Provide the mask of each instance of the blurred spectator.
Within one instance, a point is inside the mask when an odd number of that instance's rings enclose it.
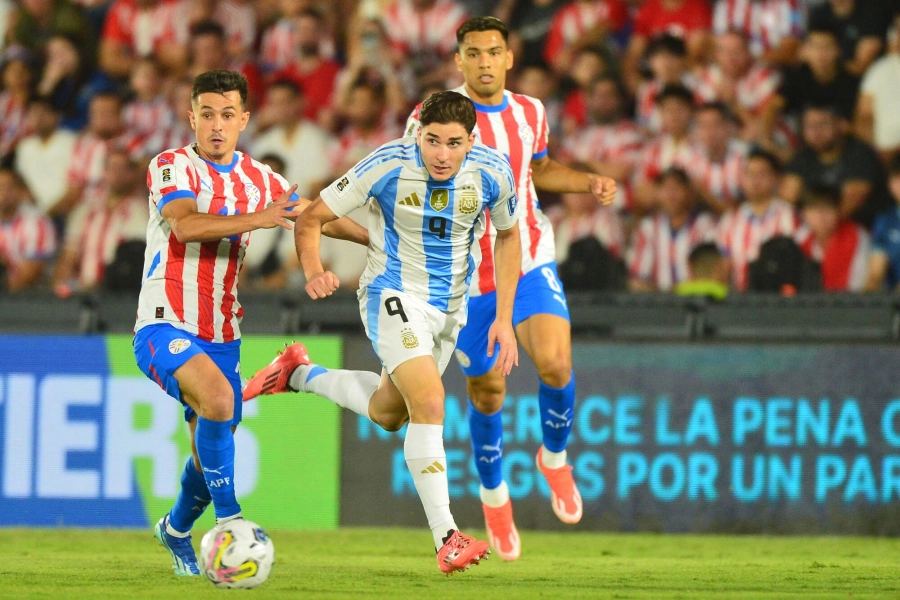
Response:
[[[36,286],[41,282],[45,267],[56,251],[56,235],[53,223],[36,208],[28,202],[26,189],[18,175],[12,169],[0,167],[0,270],[6,271],[2,281],[8,291],[16,291]]]
[[[695,112],[695,138],[700,151],[697,158],[689,167],[689,171],[703,199],[712,210],[719,214],[737,205],[740,193],[740,184],[748,149],[747,145],[736,137],[736,129],[733,116],[727,106],[720,102],[712,102],[701,105]]]
[[[515,58],[516,66],[523,67],[544,64],[543,58],[545,41],[552,25],[555,14],[565,4],[565,0],[517,0],[508,21],[510,36],[509,46],[513,51]]]
[[[900,180],[900,157],[894,157],[888,168],[888,181],[890,193],[896,205],[879,215],[874,223],[872,237],[872,249],[867,280],[865,287],[866,291],[898,290],[900,285],[900,205]]]
[[[699,296],[718,301],[725,299],[729,292],[729,276],[727,263],[715,244],[711,242],[704,242],[693,248],[688,257],[689,277],[675,286],[672,291],[679,296]]]
[[[679,168],[670,168],[658,176],[655,183],[655,189],[658,199],[659,210],[641,220],[637,225],[633,234],[628,262],[631,279],[630,288],[634,291],[667,291],[689,277],[688,256],[695,245],[715,239],[716,225],[713,215],[699,209],[696,196],[687,172]]]
[[[252,110],[256,102],[256,98],[264,95],[264,87],[262,77],[254,61],[239,57],[232,57],[222,50],[227,43],[226,30],[216,21],[202,21],[192,26],[188,46],[188,61],[187,76],[192,79],[204,72],[212,70],[225,69],[234,70],[242,73],[248,80],[248,108]],[[254,127],[256,122],[251,119],[249,126]],[[241,139],[249,137],[247,130]]]
[[[151,157],[168,149],[174,149],[186,147],[196,141],[196,136],[191,126],[190,119],[190,114],[192,110],[192,95],[193,79],[182,79],[175,82],[171,90],[168,105],[172,113],[172,122],[167,128],[158,128],[144,139],[143,148],[140,154],[145,157]]]
[[[800,227],[800,221],[794,206],[776,196],[781,168],[779,161],[772,153],[756,150],[748,156],[742,180],[743,202],[736,208],[725,214],[720,221],[717,234],[719,247],[731,263],[733,284],[738,291],[747,290],[749,264],[758,258],[760,249],[764,242],[776,236],[795,237]]]
[[[840,216],[840,199],[836,191],[827,188],[809,190],[804,196],[801,211],[804,227],[808,230],[808,234],[801,235],[803,242],[801,246],[805,254],[820,264],[822,289],[835,292],[863,290],[867,279],[871,244],[868,232],[858,224]]]
[[[596,79],[610,70],[610,65],[604,52],[598,47],[589,47],[579,50],[575,55],[573,61],[569,68],[567,84],[575,86],[566,96],[563,107],[563,135],[569,135],[573,133],[579,128],[587,124],[588,119],[586,101],[591,86]]]
[[[668,33],[685,39],[689,62],[693,65],[701,63],[707,48],[712,16],[710,6],[706,0],[645,0],[639,9],[635,18],[634,29],[626,55],[624,66],[624,74],[631,90],[636,90],[640,79],[640,63],[651,39],[657,36]]]
[[[384,86],[372,85],[365,82],[359,82],[350,89],[342,116],[347,124],[332,147],[327,151],[329,170],[328,181],[324,182],[326,185],[344,173],[380,146],[399,137],[402,132],[394,121],[384,119],[386,100]]]
[[[657,134],[660,129],[660,118],[657,97],[666,85],[681,85],[691,90],[696,86],[696,80],[687,68],[687,51],[683,39],[665,33],[653,39],[647,50],[647,62],[651,75],[650,79],[642,82],[637,89],[636,98],[636,113],[638,124],[646,131]]]
[[[296,83],[290,80],[276,80],[268,89],[265,106],[260,112],[259,120],[270,126],[266,131],[257,135],[252,146],[252,154],[256,156],[275,154],[284,158],[285,168],[282,174],[290,184],[298,184],[297,194],[304,197],[315,197],[319,190],[312,189],[311,184],[325,179],[329,173],[325,150],[330,144],[332,140],[328,133],[315,124],[301,117],[303,111],[304,97]]]
[[[889,34],[888,53],[879,59],[867,70],[863,79],[857,109],[857,125],[856,130],[861,138],[873,145],[886,158],[896,155],[900,150],[900,112],[896,103],[900,95],[900,14],[893,21]]]
[[[718,36],[730,31],[740,31],[748,38],[751,52],[757,58],[770,65],[777,66],[791,65],[794,61],[803,36],[804,28],[805,7],[802,0],[716,0],[713,16],[713,32]]]
[[[137,61],[130,75],[130,89],[134,98],[125,104],[122,114],[123,126],[132,132],[142,135],[147,135],[159,130],[170,129],[174,121],[174,115],[165,96],[163,84],[164,80],[158,64],[151,58],[145,58]]]
[[[113,93],[102,93],[94,96],[90,101],[88,127],[79,136],[75,144],[67,176],[67,190],[59,201],[48,209],[47,213],[53,217],[68,215],[82,200],[91,201],[97,198],[97,186],[102,182],[107,154],[112,147],[117,146],[124,148],[136,157],[141,153],[143,138],[125,130],[121,116],[122,103],[120,97]]]
[[[312,0],[279,0],[279,16],[277,21],[263,32],[259,55],[259,61],[264,71],[269,72],[277,71],[290,65],[296,58],[299,46],[298,33],[302,26],[301,19],[305,11],[313,9],[315,4]],[[334,56],[334,43],[330,37],[322,36],[321,41],[320,53],[323,57],[330,58]]]
[[[610,33],[617,32],[623,28],[628,17],[627,8],[620,0],[574,0],[559,9],[555,15],[546,39],[544,51],[544,59],[558,74],[566,73],[572,64],[575,52],[584,47],[602,45]]]
[[[61,114],[61,126],[76,130],[84,127],[87,119],[87,108],[90,96],[99,91],[112,88],[112,81],[100,74],[90,75],[90,59],[80,54],[74,40],[66,36],[54,36],[47,44],[45,54],[46,58],[40,80],[37,86],[37,94],[51,99],[54,106]]]
[[[226,41],[224,47],[226,60],[239,60],[245,58],[251,50],[256,40],[256,17],[253,7],[242,0],[176,0],[174,11],[178,18],[172,25],[174,26],[173,41],[179,48],[186,49],[190,40],[192,27],[200,23],[215,22],[222,26]]]
[[[331,102],[336,78],[341,66],[333,60],[324,58],[321,54],[322,39],[325,33],[325,20],[316,10],[305,10],[296,19],[297,26],[296,31],[297,55],[292,63],[274,75],[274,79],[291,79],[299,86],[304,98],[304,117],[317,122],[321,112],[328,108]]]
[[[468,18],[464,10],[455,0],[391,0],[384,11],[384,22],[388,37],[395,48],[404,54],[411,63],[420,88],[435,82],[442,82],[445,78],[445,70],[448,58],[452,56],[456,49],[456,29]]]
[[[617,212],[610,207],[601,207],[592,194],[574,193],[562,194],[562,202],[548,210],[548,217],[553,225],[556,248],[556,261],[560,264],[564,263],[569,256],[569,249],[573,243],[587,237],[594,237],[612,256],[622,258],[625,253],[625,239],[624,226]]]
[[[853,0],[829,0],[810,11],[809,29],[832,29],[838,33],[842,55],[847,71],[856,76],[862,76],[874,60],[880,55],[889,22],[886,18],[884,8],[879,1]]]
[[[30,52],[21,47],[11,47],[4,52],[0,66],[0,82],[2,86],[0,93],[0,149],[0,161],[7,162],[16,144],[20,138],[27,134],[25,113],[35,87],[35,66]]]
[[[605,74],[592,85],[587,101],[589,124],[564,140],[561,153],[568,162],[577,162],[584,165],[588,171],[610,177],[619,182],[619,192],[615,205],[619,209],[625,208],[629,199],[628,185],[640,156],[643,139],[635,124],[624,115],[624,90],[616,78]]]
[[[787,117],[793,129],[799,129],[800,114],[805,107],[814,104],[834,104],[843,119],[853,119],[859,87],[859,79],[847,72],[840,58],[840,50],[836,33],[829,29],[812,29],[808,33],[800,52],[802,63],[786,72],[778,93],[765,109],[765,126],[769,137],[777,127],[782,126],[779,119],[782,115]]]
[[[62,35],[76,41],[80,55],[92,59],[96,54],[96,34],[85,19],[81,9],[67,0],[21,0],[20,7],[13,16],[9,36],[10,42],[23,46],[35,53],[42,54],[48,42],[53,37]]]
[[[754,60],[743,34],[736,32],[727,32],[716,38],[714,62],[700,71],[695,94],[703,102],[717,101],[724,102],[743,125],[741,135],[747,141],[760,141],[765,139],[765,130],[762,126],[761,116],[766,107],[774,98],[780,82],[779,73],[762,65]]]
[[[99,48],[99,64],[104,71],[113,77],[124,78],[130,74],[136,59],[153,55],[165,68],[176,70],[183,67],[186,50],[183,45],[177,43],[175,29],[176,25],[184,19],[185,15],[178,14],[178,3],[173,0],[116,0],[111,6],[105,20]]]
[[[20,141],[16,150],[15,168],[27,185],[39,210],[45,212],[59,201],[66,191],[67,175],[76,139],[76,134],[58,127],[59,118],[50,101],[46,98],[38,97],[29,104],[27,116],[28,128],[34,133]]]
[[[635,196],[635,208],[641,213],[654,205],[655,181],[662,172],[673,166],[688,170],[698,158],[700,151],[690,138],[690,128],[693,116],[694,98],[690,90],[681,85],[667,85],[657,97],[661,118],[661,133],[645,144],[635,172],[634,192]]]
[[[811,106],[804,111],[802,121],[804,147],[798,151],[788,165],[782,191],[783,198],[795,205],[801,198],[804,188],[829,187],[840,191],[841,203],[841,216],[852,218],[866,226],[871,226],[874,217],[890,204],[886,188],[884,173],[878,156],[872,148],[863,142],[847,134],[848,124],[842,120],[833,106]]]
[[[520,93],[540,100],[544,104],[549,131],[562,131],[562,121],[563,103],[558,94],[558,82],[556,76],[543,64],[534,64],[517,70],[515,77],[514,84],[510,87]],[[558,137],[550,137],[549,144],[552,152],[553,146],[559,142]]]
[[[72,212],[66,230],[65,239],[54,277],[54,290],[58,296],[67,297],[76,291],[95,290],[103,284],[107,266],[115,260],[117,250],[124,242],[145,240],[148,220],[148,204],[145,192],[140,190],[137,167],[130,159],[127,150],[114,148],[107,153],[102,185],[98,188],[97,201],[82,204]]]

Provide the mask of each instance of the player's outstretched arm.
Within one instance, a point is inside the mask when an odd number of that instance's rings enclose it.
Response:
[[[313,300],[330,296],[339,286],[339,280],[332,272],[324,270],[319,253],[322,231],[327,225],[337,221],[337,217],[319,195],[309,207],[300,214],[295,231],[295,247],[307,281],[306,291]]]
[[[606,206],[614,201],[617,189],[614,179],[572,169],[544,155],[541,159],[532,161],[532,177],[535,187],[539,190],[554,193],[592,193],[602,205]]]
[[[364,246],[368,246],[369,240],[368,230],[358,223],[347,217],[343,217],[332,222],[325,224],[322,229],[322,233],[328,237],[353,242]],[[289,219],[294,221],[311,205],[313,201],[301,197],[299,200],[299,208],[293,211]]]
[[[294,226],[284,219],[291,217],[291,210],[300,205],[300,200],[292,201],[290,197],[298,186],[294,185],[283,193],[279,198],[262,211],[235,215],[221,215],[200,213],[197,208],[196,200],[192,198],[182,198],[166,203],[161,212],[179,243],[185,243],[215,241],[235,235],[239,235],[257,229],[267,229],[280,226],[290,230]]]
[[[513,366],[518,366],[518,348],[512,321],[513,306],[521,265],[521,245],[519,229],[516,225],[505,230],[498,230],[494,250],[496,262],[496,300],[497,304],[495,320],[490,328],[488,336],[488,357],[493,355],[495,344],[499,344],[499,352],[495,368],[504,376],[509,374]]]

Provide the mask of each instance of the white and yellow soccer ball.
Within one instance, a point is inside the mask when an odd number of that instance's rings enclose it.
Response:
[[[237,588],[248,589],[257,587],[266,581],[274,564],[275,552],[273,543],[267,533],[256,523],[243,519],[236,519],[217,525],[205,534],[201,542],[199,559],[201,571],[215,586],[222,588]]]

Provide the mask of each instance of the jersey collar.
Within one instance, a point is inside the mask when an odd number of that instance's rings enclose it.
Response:
[[[473,100],[472,101],[475,107],[478,112],[489,113],[496,113],[504,111],[509,105],[509,99],[508,95],[504,93],[502,102],[498,105],[486,105],[478,103]]]
[[[237,163],[239,159],[239,152],[235,150],[234,153],[233,158],[230,164],[224,165],[212,162],[202,157],[199,153],[195,146],[194,150],[200,158],[218,172],[221,173],[229,173],[233,170]]]

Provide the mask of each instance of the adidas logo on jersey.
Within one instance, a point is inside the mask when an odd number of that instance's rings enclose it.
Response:
[[[404,199],[399,201],[398,204],[404,206],[413,206],[418,207],[422,206],[421,201],[418,196],[414,191],[410,196],[405,197]]]
[[[444,467],[438,461],[434,461],[431,465],[421,471],[422,474],[437,473],[445,471]]]

